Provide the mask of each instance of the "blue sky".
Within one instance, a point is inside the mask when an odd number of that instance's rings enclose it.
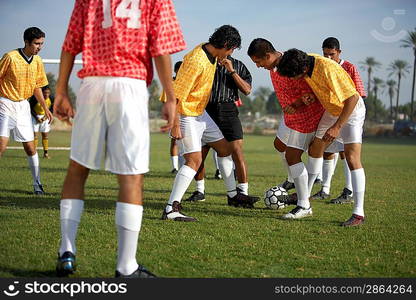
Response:
[[[213,0],[209,1],[193,0],[175,0],[174,4],[188,47],[185,51],[173,55],[173,62],[182,59],[183,55],[199,43],[207,40],[215,29],[224,24],[229,24],[238,28],[242,37],[242,49],[234,51],[234,57],[243,61],[252,73],[254,89],[260,86],[272,87],[267,71],[261,69],[257,69],[246,54],[247,48],[252,39],[259,37],[267,38],[280,50],[298,48],[308,52],[320,53],[322,40],[329,36],[335,36],[341,41],[342,57],[357,65],[367,57],[372,56],[382,63],[381,69],[376,70],[375,75],[384,80],[390,79],[387,67],[394,59],[403,59],[413,66],[413,55],[411,49],[401,48],[399,41],[405,31],[416,28],[416,1],[412,0],[355,0],[345,1],[323,0],[307,1],[259,0],[255,1],[241,0]],[[31,26],[37,26],[46,32],[46,40],[44,48],[40,54],[43,58],[59,58],[61,46],[73,6],[74,0],[0,0],[0,32],[2,39],[0,46],[0,54],[23,45],[22,36],[24,29]],[[410,102],[411,89],[411,72],[402,81],[400,103]],[[76,90],[80,84],[74,71],[70,82]],[[57,73],[57,66],[46,65],[47,71]],[[359,69],[366,86],[367,79],[365,71]],[[388,96],[386,92],[381,97],[384,103],[388,103]]]

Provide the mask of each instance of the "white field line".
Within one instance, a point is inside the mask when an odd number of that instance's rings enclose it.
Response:
[[[69,150],[72,148],[68,147],[50,147],[47,149],[52,150]],[[7,147],[7,149],[10,149],[15,150],[19,149],[23,150],[23,147],[19,146],[10,146],[12,147]],[[42,150],[44,148],[40,147],[37,147],[38,150]]]

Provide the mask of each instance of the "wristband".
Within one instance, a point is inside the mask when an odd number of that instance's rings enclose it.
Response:
[[[236,73],[235,69],[234,71],[230,72],[230,76],[231,76]]]

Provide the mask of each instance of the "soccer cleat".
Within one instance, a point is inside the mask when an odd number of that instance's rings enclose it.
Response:
[[[322,184],[322,180],[318,178],[316,178],[314,182],[314,186],[316,184]]]
[[[60,277],[64,277],[74,273],[76,269],[76,262],[75,255],[71,252],[69,251],[65,251],[61,257],[58,252],[58,256],[56,268],[57,276]]]
[[[322,188],[321,190],[317,192],[317,193],[310,197],[311,200],[324,200],[328,198],[329,198],[330,195],[322,191],[324,190]]]
[[[137,270],[132,273],[128,275],[124,275],[122,274],[116,270],[115,273],[115,277],[118,278],[157,278],[157,276],[149,271],[143,266],[139,264]]]
[[[175,168],[174,168],[171,170],[171,174],[177,174],[178,172],[179,171]]]
[[[205,201],[205,197],[204,193],[198,192],[200,191],[196,191],[192,193],[192,195],[188,198],[184,200],[186,201],[194,202]]]
[[[44,189],[43,188],[42,184],[38,183],[37,183],[33,185],[34,189],[34,194],[37,195],[44,195],[45,193]]]
[[[177,201],[174,201],[172,205],[172,209],[168,214],[166,211],[166,207],[163,211],[163,213],[161,219],[164,220],[172,220],[177,221],[190,222],[197,221],[197,219],[192,217],[188,216],[185,215],[180,212],[182,208],[181,204]]]
[[[51,158],[48,153],[44,153],[43,158],[50,159]]]
[[[298,219],[307,217],[312,215],[312,208],[310,207],[307,209],[300,206],[296,206],[295,208],[288,213],[282,216],[281,218],[284,219]]]
[[[214,178],[220,180],[218,179],[222,179],[222,176],[219,169],[217,169],[215,173],[215,174]]]
[[[239,207],[248,208],[254,208],[254,203],[258,202],[260,199],[259,197],[246,195],[241,193],[237,193],[234,197],[230,198],[232,197],[227,196],[227,201],[229,206]]]
[[[358,226],[364,224],[365,220],[366,219],[362,216],[358,216],[360,215],[353,214],[348,220],[342,223],[341,222],[341,226],[345,227],[349,227]]]
[[[342,193],[341,194],[341,195],[336,198],[330,200],[330,203],[335,204],[344,204],[353,203],[354,201],[353,197],[351,196],[353,192],[346,188],[344,188]]]
[[[295,188],[295,186],[293,182],[288,182],[290,181],[286,180],[281,184],[278,186],[280,186],[286,190],[287,191],[288,191]]]

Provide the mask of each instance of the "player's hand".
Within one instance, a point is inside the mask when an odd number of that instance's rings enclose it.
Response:
[[[176,116],[176,102],[174,101],[168,101],[164,103],[162,107],[162,118],[166,120],[167,120],[167,124],[161,127],[160,130],[163,132],[167,132],[172,129]]]
[[[43,118],[39,118],[37,117],[36,119],[37,123],[42,123],[43,122]]]
[[[302,102],[306,105],[308,105],[314,102],[316,99],[315,95],[312,93],[307,93],[301,96],[301,98]]]
[[[68,94],[64,92],[65,93],[59,93],[57,92],[55,96],[54,106],[53,110],[55,115],[59,120],[67,122],[70,122],[69,119],[74,117],[75,113],[75,112],[70,101]]]
[[[228,72],[233,72],[234,70],[231,60],[227,59],[228,58],[223,58],[223,59],[219,61],[219,64],[223,66],[227,69]]]
[[[291,105],[287,105],[287,106],[283,108],[283,112],[287,114],[294,114],[296,112],[296,108],[295,108]]]
[[[45,115],[41,120],[41,122],[42,122],[47,119],[49,124],[51,124],[51,123],[53,120],[53,115],[48,108],[47,110],[46,108]]]
[[[338,137],[340,130],[341,129],[335,126],[331,126],[326,132],[323,137],[323,141],[330,142],[332,142]]]
[[[182,139],[182,133],[181,135],[180,125],[175,123],[170,132],[170,137],[176,140]]]

